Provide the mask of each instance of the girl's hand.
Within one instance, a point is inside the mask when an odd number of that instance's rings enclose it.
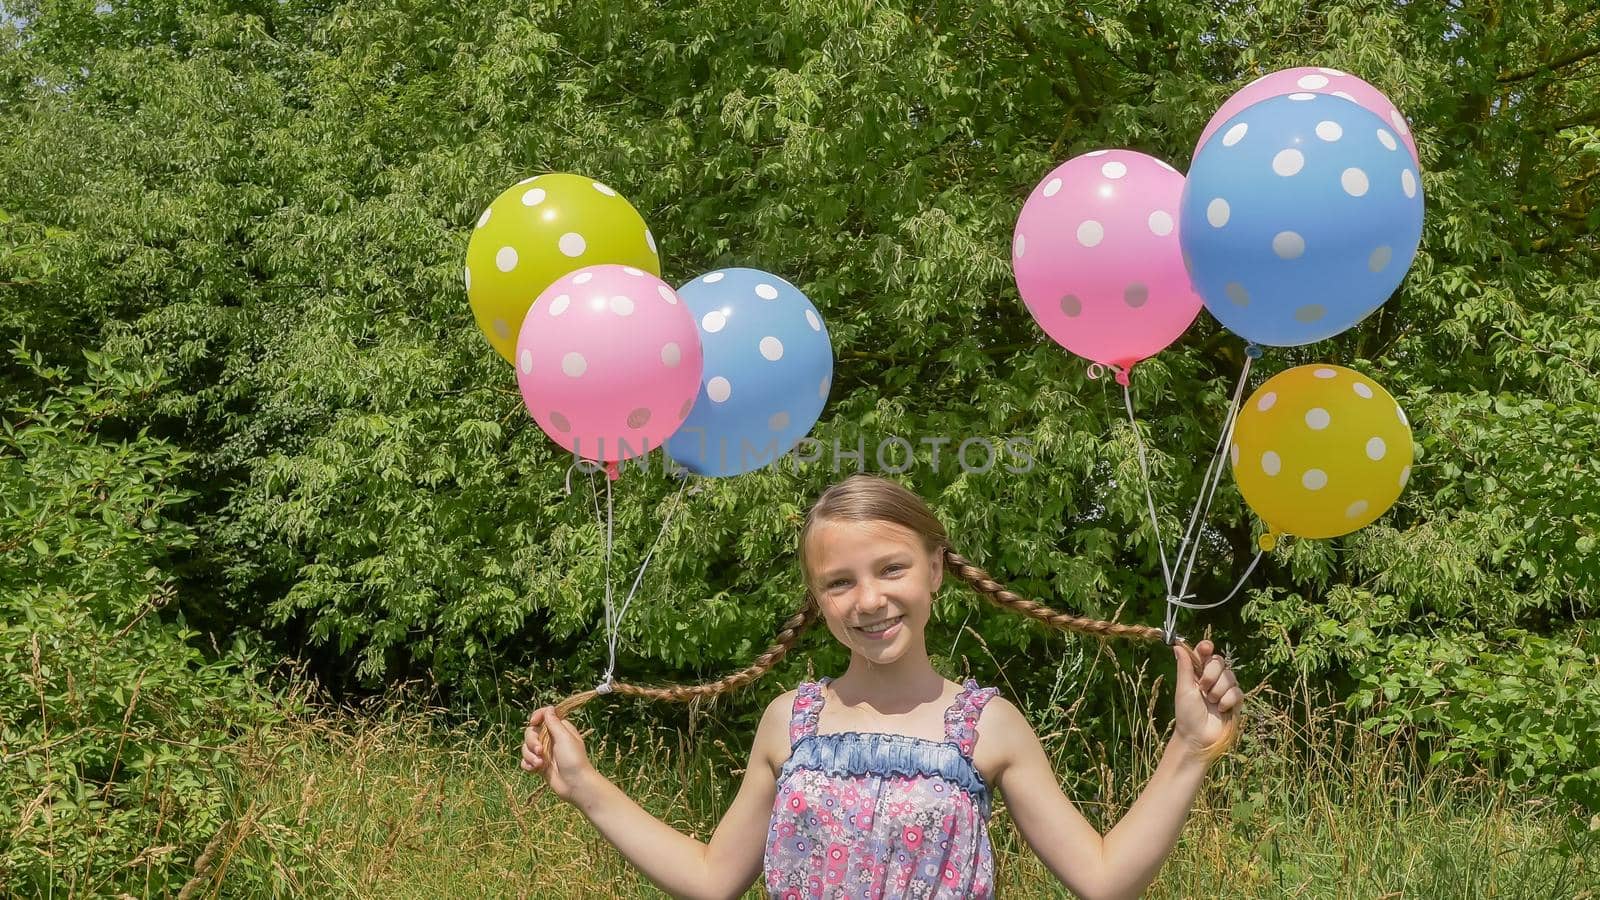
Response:
[[[557,797],[570,803],[598,774],[588,759],[582,736],[567,719],[556,717],[554,706],[547,706],[534,711],[524,732],[524,741],[521,752],[521,767],[526,771],[539,773]],[[548,744],[540,739],[543,734],[548,734]]]
[[[1178,671],[1174,711],[1175,724],[1174,738],[1198,752],[1220,739],[1229,721],[1243,703],[1243,695],[1228,661],[1218,653],[1210,640],[1202,640],[1192,651],[1181,642],[1173,645]]]

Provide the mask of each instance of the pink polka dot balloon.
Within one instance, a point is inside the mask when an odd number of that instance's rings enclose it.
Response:
[[[1122,372],[1168,346],[1189,327],[1203,304],[1189,282],[1178,239],[1178,212],[1185,178],[1169,165],[1150,156],[1130,150],[1097,150],[1063,162],[1038,184],[1024,204],[1013,235],[1012,262],[1019,291],[1031,314],[1051,338],[1073,353]]]
[[[521,395],[533,419],[553,440],[583,459],[613,464],[662,446],[684,421],[693,406],[702,379],[702,352],[694,317],[671,286],[649,273],[635,267],[609,264],[580,268],[556,280],[538,296],[523,320],[516,346],[516,371]]]
[[[1231,96],[1211,118],[1203,130],[1195,148],[1196,156],[1210,137],[1224,124],[1246,108],[1262,100],[1285,95],[1319,93],[1337,96],[1355,103],[1372,112],[1392,128],[1392,135],[1386,130],[1376,137],[1388,146],[1397,140],[1404,144],[1420,171],[1418,153],[1408,120],[1383,92],[1361,78],[1333,68],[1321,67],[1297,67],[1270,73],[1255,80]]]

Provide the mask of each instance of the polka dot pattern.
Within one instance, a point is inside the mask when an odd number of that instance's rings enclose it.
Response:
[[[729,476],[760,468],[793,448],[811,429],[822,410],[832,369],[832,349],[821,315],[800,290],[786,280],[757,269],[736,267],[714,271],[694,278],[678,289],[679,297],[696,318],[704,354],[703,381],[697,401],[686,415],[681,430],[663,445],[671,459],[698,475]],[[796,397],[795,385],[822,385],[816,392],[809,387]]]
[[[1273,95],[1243,109],[1217,127],[1218,139],[1202,144],[1190,169],[1175,228],[1196,290],[1224,327],[1250,341],[1269,346],[1296,346],[1324,340],[1356,324],[1393,295],[1415,255],[1422,234],[1423,198],[1414,160],[1385,146],[1381,135],[1394,126],[1361,105],[1320,92],[1294,92],[1305,96]],[[1298,70],[1336,86],[1353,77]],[[1240,304],[1241,286],[1250,302]]]
[[[475,218],[469,239],[462,277],[475,318],[493,349],[516,368],[521,368],[515,346],[519,324],[545,291],[575,268],[611,264],[628,266],[654,276],[660,271],[660,261],[641,216],[614,189],[598,190],[595,180],[570,173],[551,173],[517,180],[492,200]],[[497,320],[510,323],[505,333],[497,333],[493,325]],[[548,406],[542,403],[534,415],[543,416]]]
[[[1171,166],[1143,153],[1118,149],[1079,155],[1044,173],[1024,204],[1012,235],[1012,267],[1020,294],[1033,318],[1053,340],[1078,356],[1110,366],[1129,366],[1169,345],[1198,314],[1198,299],[1182,266],[1178,209],[1185,177]],[[1140,265],[1117,276],[1108,261],[1137,259]]]
[[[673,413],[694,399],[701,386],[702,354],[693,315],[680,304],[661,303],[661,290],[671,290],[653,274],[619,264],[602,264],[565,273],[543,292],[535,304],[541,315],[527,315],[514,339],[515,373],[526,408],[550,438],[583,460],[617,462],[663,445],[683,421]]]
[[[1372,113],[1374,118],[1391,128],[1400,129],[1403,134],[1409,132],[1409,125],[1387,96],[1371,84],[1344,71],[1327,67],[1297,67],[1269,73],[1254,80],[1223,103],[1202,130],[1194,150],[1196,157],[1216,133],[1226,135],[1228,129],[1238,127],[1236,120],[1241,112],[1258,103],[1278,96],[1293,96],[1297,102],[1324,95],[1339,99]],[[1415,160],[1416,154],[1414,144],[1407,138],[1408,152]]]
[[[1294,367],[1265,381],[1241,407],[1232,437],[1237,453],[1229,452],[1234,476],[1244,499],[1275,533],[1317,538],[1338,536],[1362,527],[1383,514],[1399,497],[1412,456],[1410,432],[1391,411],[1400,409],[1383,389],[1361,373],[1331,363]]]

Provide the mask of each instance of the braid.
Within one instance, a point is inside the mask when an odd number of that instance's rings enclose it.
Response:
[[[811,583],[806,539],[816,524],[832,521],[892,523],[920,535],[928,548],[943,547],[943,563],[959,578],[993,603],[1051,626],[1101,638],[1120,637],[1165,644],[1165,632],[1150,626],[1124,624],[1066,614],[1013,593],[991,578],[987,572],[951,550],[945,529],[923,500],[910,490],[887,478],[859,473],[828,488],[807,513],[798,546],[798,557],[804,581]],[[808,590],[803,607],[784,623],[774,643],[746,668],[705,684],[656,687],[613,682],[608,685],[610,693],[660,700],[694,703],[751,683],[769,671],[797,643],[802,633],[822,615],[814,595]],[[1239,738],[1241,712],[1235,711],[1221,739],[1201,751],[1209,763],[1227,752]],[[591,688],[563,699],[553,710],[562,719],[602,693]],[[545,756],[550,756],[550,739],[547,731],[541,735]]]
[[[803,633],[820,616],[820,610],[813,596],[808,592],[803,606],[783,624],[773,644],[747,667],[717,680],[696,685],[680,685],[657,687],[612,682],[610,692],[636,697],[677,702],[691,702],[718,695],[750,683],[764,675],[793,648]],[[564,718],[600,694],[596,689],[590,689],[568,696],[555,706],[556,717]],[[541,737],[546,757],[550,753],[549,736],[546,732]]]
[[[1129,625],[1075,616],[1060,612],[1041,603],[1023,598],[992,579],[987,572],[946,547],[944,555],[946,565],[963,581],[995,604],[1035,619],[1052,627],[1089,634],[1102,639],[1114,636],[1156,641],[1164,640],[1163,631],[1149,626]]]
[[[1110,636],[1165,643],[1164,631],[1150,626],[1123,624],[1067,614],[1035,601],[1021,597],[994,580],[987,572],[946,546],[944,550],[944,564],[960,579],[997,606],[1025,615],[1052,627],[1094,636],[1103,640]],[[1228,752],[1238,740],[1242,708],[1229,719],[1225,732],[1216,742],[1201,751],[1208,764]]]

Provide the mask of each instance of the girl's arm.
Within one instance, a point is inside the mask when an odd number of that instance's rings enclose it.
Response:
[[[1174,646],[1178,667],[1175,701],[1175,730],[1148,785],[1119,823],[1102,838],[1063,794],[1051,766],[1031,726],[1015,706],[998,698],[987,706],[983,735],[993,739],[991,765],[1020,833],[1055,875],[1080,897],[1102,900],[1138,897],[1154,879],[1175,846],[1209,766],[1202,750],[1219,738],[1244,699],[1232,670],[1207,639],[1192,651],[1180,645]]]
[[[772,701],[761,720],[741,787],[708,844],[680,832],[650,814],[589,764],[580,735],[570,722],[554,717],[552,706],[536,711],[525,734],[523,768],[540,773],[560,797],[574,804],[622,855],[663,891],[680,898],[738,898],[760,874],[776,787],[775,773],[788,751],[787,728],[793,691]],[[537,730],[541,722],[550,726],[553,759],[547,760],[540,753]]]

